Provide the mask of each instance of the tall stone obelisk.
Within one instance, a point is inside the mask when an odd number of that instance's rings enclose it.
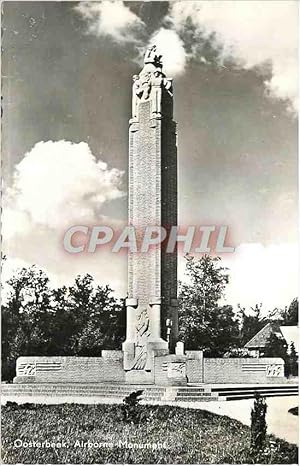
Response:
[[[167,229],[177,225],[177,161],[176,124],[173,120],[173,97],[172,80],[166,77],[162,70],[161,56],[157,55],[156,47],[152,46],[145,53],[144,66],[139,75],[133,76],[132,97],[132,117],[129,122],[129,224],[135,227],[138,239],[141,239],[146,227],[161,226]],[[154,354],[173,351],[176,342],[178,330],[177,301],[177,252],[166,254],[164,242],[160,245],[151,247],[148,252],[128,253],[128,284],[126,340],[123,344],[124,358],[124,367],[128,381],[151,381]]]

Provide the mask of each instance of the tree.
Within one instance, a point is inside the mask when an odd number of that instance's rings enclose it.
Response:
[[[117,301],[112,295],[112,291],[110,287],[97,285],[90,274],[76,276],[73,286],[68,287],[64,287],[53,290],[52,294],[51,309],[49,310],[48,337],[49,343],[46,354],[51,355],[65,355],[100,356],[102,349],[120,349],[122,340],[125,333],[125,317],[122,322],[124,312],[122,304]]]
[[[14,372],[15,362],[16,358],[21,355],[25,355],[46,354],[49,337],[48,333],[49,315],[49,311],[51,296],[51,292],[48,284],[49,280],[45,273],[33,266],[32,267],[19,269],[15,275],[8,281],[9,291],[6,304],[2,307],[2,356],[3,378],[11,378]]]
[[[290,346],[290,350],[288,356],[288,363],[287,361],[288,367],[288,371],[289,375],[298,376],[298,355],[296,351],[294,343],[292,342]]]
[[[284,360],[285,364],[284,368],[285,376],[288,376],[290,373],[289,362],[289,358],[287,349],[287,345],[284,339],[283,338],[279,338],[276,334],[272,333],[271,333],[270,337],[269,337],[262,355],[264,357],[274,357],[281,358]]]
[[[290,349],[288,352],[288,346],[286,342],[283,338],[279,338],[276,334],[271,334],[267,342],[264,352],[263,357],[279,357],[283,359],[285,363],[285,376],[295,375],[294,376],[298,375],[298,357],[297,353],[295,349],[294,343],[291,343]]]
[[[281,321],[281,325],[292,326],[297,326],[298,324],[298,300],[296,297],[291,303],[289,307],[281,311],[279,318]]]
[[[263,354],[264,357],[280,357],[286,361],[287,357],[287,345],[284,339],[283,338],[279,338],[276,334],[272,333],[271,333],[267,341]]]
[[[70,343],[74,330],[74,323],[75,319],[70,310],[68,299],[69,289],[65,286],[56,289],[52,289],[51,305],[49,309],[48,334],[48,346],[46,354],[50,356],[57,355],[61,356],[64,355],[71,355],[72,351]]]
[[[246,312],[246,309],[241,307],[239,304],[238,309],[238,314],[240,321],[240,342],[242,347],[255,335],[265,326],[268,321],[262,314],[262,304],[256,304],[250,311]]]
[[[191,256],[186,256],[186,271],[188,282],[180,284],[179,305],[179,336],[185,343],[186,349],[204,349],[206,356],[221,356],[230,349],[237,346],[239,334],[238,321],[231,306],[219,306],[218,304],[223,295],[229,279],[227,269],[220,265],[220,258],[204,255],[198,260]]]
[[[121,349],[121,344],[124,339],[125,333],[125,302],[120,303],[111,295],[112,291],[109,286],[102,287],[96,286],[90,296],[90,312],[85,324],[82,328],[78,335],[77,348],[78,355],[94,356],[99,355],[102,349]]]
[[[254,406],[251,410],[251,442],[250,446],[254,459],[261,453],[262,453],[265,445],[267,428],[266,417],[267,407],[266,403],[265,398],[256,393],[255,396]]]
[[[72,286],[52,289],[49,284],[49,280],[45,273],[33,266],[29,268],[19,269],[11,279],[7,282],[9,289],[7,300],[2,310],[2,362],[3,378],[8,381],[14,376],[16,359],[22,355],[38,355],[42,356],[61,355],[80,355],[95,356],[100,355],[101,349],[119,349],[125,334],[125,316],[124,303],[118,301],[112,295],[112,290],[107,286],[96,285],[91,275],[78,276]]]

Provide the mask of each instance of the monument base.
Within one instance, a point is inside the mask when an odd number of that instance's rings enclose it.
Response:
[[[136,385],[140,384],[145,385],[153,385],[155,382],[154,373],[155,372],[151,371],[129,370],[131,371],[125,371],[125,383],[131,385]]]
[[[80,383],[97,383],[101,382],[116,383],[125,383],[125,374],[123,368],[123,351],[112,351],[102,350],[102,357],[53,356],[49,357],[43,356],[27,356],[18,358],[16,366],[16,376],[13,381],[15,383],[65,383],[71,382]]]
[[[160,338],[154,340],[150,340],[141,348],[137,347],[137,346],[134,342],[126,340],[122,345],[122,348],[124,356],[124,367],[125,371],[135,370],[138,369],[139,371],[144,370],[149,371],[153,371],[154,365],[154,356],[157,354],[169,354],[168,343],[162,339]]]
[[[280,358],[203,358],[203,351],[188,351],[184,354],[167,354],[166,349],[154,349],[152,353],[152,365],[150,369],[136,369],[124,370],[124,351],[102,351],[102,357],[69,357],[63,356],[41,357],[27,356],[17,358],[16,378],[12,381],[17,384],[78,383],[98,384],[117,385],[145,385],[168,386],[184,386],[188,384],[244,383],[269,384],[284,383],[284,361]]]

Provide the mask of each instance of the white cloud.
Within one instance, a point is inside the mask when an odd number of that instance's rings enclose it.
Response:
[[[283,244],[264,246],[257,243],[250,243],[240,245],[229,259],[224,259],[224,263],[230,268],[230,283],[226,292],[227,302],[236,305],[239,303],[243,306],[248,307],[253,306],[257,303],[263,303],[264,310],[271,310],[277,307],[283,307],[291,302],[298,294],[298,249],[297,244]]]
[[[149,42],[149,45],[156,44],[158,51],[163,57],[163,68],[165,73],[169,76],[173,76],[178,75],[184,72],[185,67],[186,63],[186,54],[183,42],[175,31],[169,29],[161,28],[154,33]]]
[[[109,283],[124,295],[122,284],[126,282],[126,262],[124,258],[103,249],[93,254],[70,255],[63,248],[63,236],[67,228],[75,224],[94,225],[108,225],[112,227],[120,227],[121,222],[115,219],[106,217],[102,215],[103,205],[125,194],[119,189],[123,173],[115,168],[109,169],[106,163],[96,160],[86,143],[75,144],[67,141],[48,142],[38,142],[26,155],[21,162],[16,166],[13,185],[5,196],[2,217],[3,251],[8,257],[4,267],[6,271],[4,275],[7,278],[17,266],[25,266],[36,264],[46,271],[54,285],[69,284],[77,274],[90,273],[100,282],[104,284]]]
[[[174,2],[171,9],[170,18],[176,31],[180,32],[186,23],[187,19],[191,20],[198,31],[207,36],[212,33],[216,33],[216,39],[223,47],[222,58],[233,56],[246,70],[268,61],[272,63],[272,78],[265,82],[267,90],[275,97],[289,99],[296,109],[298,104],[298,18],[298,1],[285,0],[267,1],[263,0],[223,1],[201,1],[194,1]]]
[[[229,269],[229,277],[230,281],[225,290],[225,298],[222,302],[233,306],[236,311],[238,303],[248,310],[258,304],[262,303],[264,312],[289,305],[298,294],[299,271],[298,264],[298,248],[297,244],[290,243],[265,246],[259,243],[246,243],[237,247],[234,253],[230,254],[223,254],[222,259],[220,264]],[[185,258],[180,255],[178,272],[180,280],[187,281],[185,274]]]
[[[136,41],[135,34],[143,25],[142,20],[120,1],[106,1],[85,2],[81,2],[74,8],[88,24],[88,32],[97,36],[107,35],[120,42],[132,41]]]
[[[107,164],[101,161],[97,162],[88,145],[83,142],[76,144],[64,140],[55,142],[51,141],[37,143],[24,157],[22,161],[15,167],[14,182],[5,199],[3,215],[3,232],[4,238],[22,230],[28,232],[32,224],[48,228],[62,228],[75,223],[85,223],[95,222],[98,218],[98,213],[104,203],[124,195],[120,189],[121,178],[124,173],[116,169],[108,169]]]
[[[233,57],[238,64],[245,69],[261,66],[267,62],[272,64],[272,76],[265,81],[266,92],[273,97],[289,100],[291,104],[289,108],[297,111],[298,102],[298,2],[293,0],[197,0],[172,1],[169,15],[165,18],[169,23],[168,29],[163,27],[155,31],[149,43],[156,43],[163,55],[164,67],[167,74],[175,76],[183,72],[188,59],[194,56],[198,46],[197,39],[190,43],[191,52],[187,53],[184,47],[185,26],[188,19],[195,26],[197,31],[207,38],[213,33],[222,50],[219,57],[220,62],[229,57]],[[144,45],[140,32],[145,33],[145,25],[142,20],[120,1],[101,1],[99,2],[81,2],[74,8],[87,23],[89,33],[99,36],[108,35],[118,42],[134,42],[140,50]],[[201,63],[208,64],[207,58],[202,55],[199,59]]]

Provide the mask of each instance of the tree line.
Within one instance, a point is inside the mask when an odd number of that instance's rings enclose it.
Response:
[[[125,340],[126,322],[125,300],[115,298],[112,290],[108,285],[101,286],[88,274],[77,276],[72,285],[55,288],[51,287],[48,276],[36,266],[18,269],[6,285],[9,291],[5,303],[2,307],[2,380],[11,380],[15,374],[16,359],[20,356],[99,356],[102,349],[121,349],[121,343]],[[189,255],[186,259],[186,271],[187,281],[179,284],[179,339],[185,343],[185,349],[202,349],[207,357],[238,357],[245,356],[244,345],[269,321],[276,321],[283,325],[298,325],[298,302],[296,298],[287,308],[264,313],[261,305],[256,305],[250,312],[240,306],[235,312],[231,305],[219,305],[229,281],[229,271],[221,265],[220,258],[204,255],[199,260]],[[282,346],[282,341],[275,341],[273,336],[266,355],[284,357],[288,363],[287,351]]]

